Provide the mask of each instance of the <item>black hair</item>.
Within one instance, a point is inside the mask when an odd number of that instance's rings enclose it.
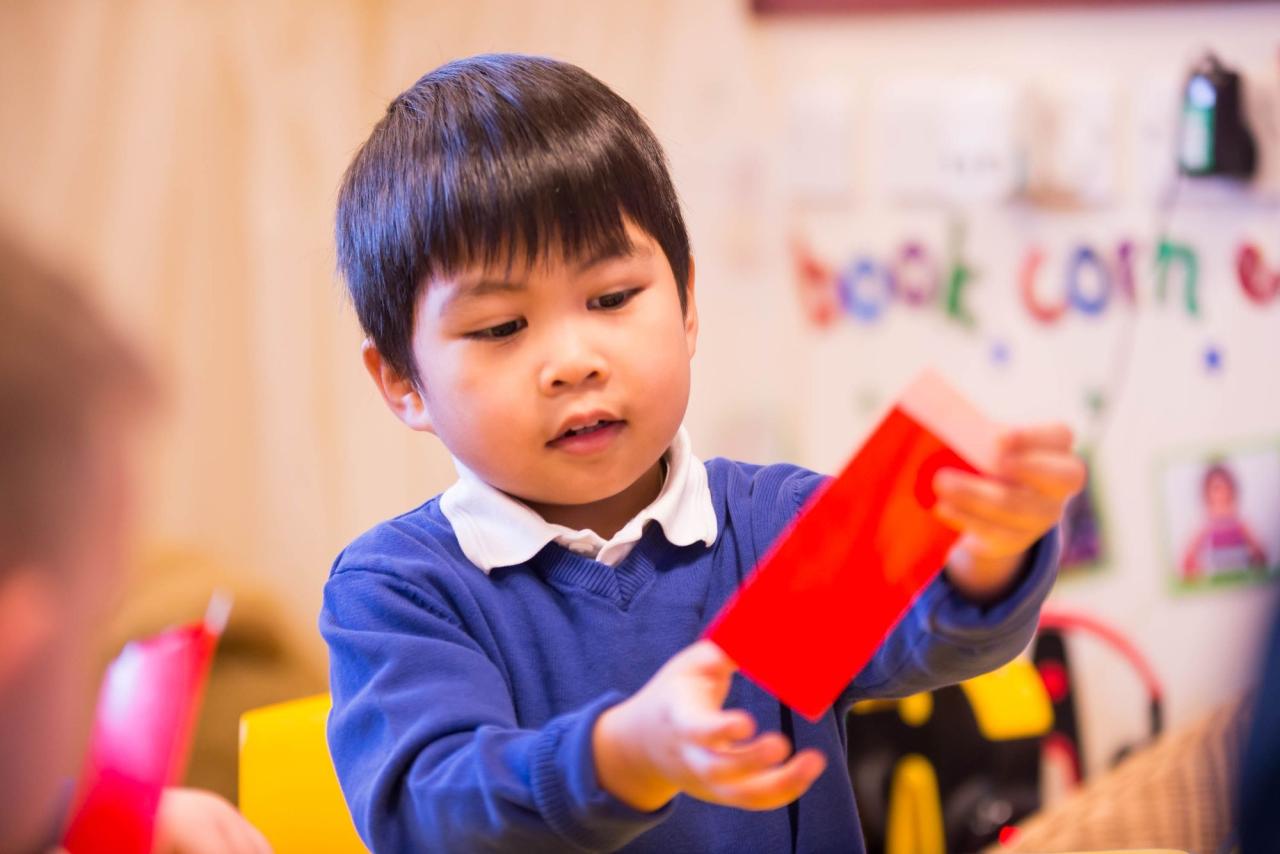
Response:
[[[522,258],[529,267],[557,251],[566,261],[625,253],[629,248],[623,215],[654,238],[673,270],[682,309],[686,310],[690,259],[689,239],[662,148],[637,111],[600,81],[576,66],[549,58],[492,53],[455,61],[431,71],[394,99],[349,166],[340,189],[336,222],[338,263],[363,328],[382,355],[403,377],[419,382],[411,346],[415,303],[420,286],[430,277],[455,274],[468,265],[515,264]]]

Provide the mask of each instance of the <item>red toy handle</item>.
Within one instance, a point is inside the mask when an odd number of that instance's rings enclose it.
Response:
[[[1157,676],[1147,660],[1132,643],[1115,629],[1103,622],[1085,614],[1052,610],[1041,612],[1040,629],[1055,629],[1063,631],[1081,629],[1099,638],[1114,649],[1131,664],[1143,682],[1153,702],[1158,703],[1162,700],[1162,687]]]

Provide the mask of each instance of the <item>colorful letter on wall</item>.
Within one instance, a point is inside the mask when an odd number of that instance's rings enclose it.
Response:
[[[1190,246],[1162,239],[1158,246],[1156,259],[1157,271],[1157,297],[1161,302],[1165,299],[1170,268],[1176,263],[1183,267],[1184,291],[1186,309],[1188,313],[1194,316],[1198,315],[1197,283],[1198,279],[1198,259],[1196,253]]]
[[[950,231],[951,269],[948,279],[946,305],[946,314],[963,325],[970,326],[975,322],[964,304],[964,290],[974,277],[974,273],[965,260],[963,251],[964,237],[964,223],[954,222]]]
[[[1065,300],[1051,304],[1042,301],[1037,295],[1035,286],[1039,271],[1045,259],[1045,254],[1039,247],[1033,246],[1028,251],[1023,261],[1019,275],[1019,287],[1024,304],[1029,314],[1037,321],[1046,325],[1054,323],[1065,313],[1067,306]]]
[[[912,240],[902,244],[893,262],[892,271],[896,292],[904,302],[914,306],[921,306],[935,299],[939,289],[939,273],[937,268],[924,245],[917,241]]]
[[[854,317],[864,322],[871,323],[878,319],[892,299],[894,290],[892,278],[887,270],[870,258],[864,257],[855,259],[837,276],[837,290],[842,307]]]
[[[1104,311],[1109,300],[1111,288],[1111,277],[1106,267],[1094,249],[1083,244],[1072,253],[1067,268],[1067,290],[1068,299],[1077,310],[1086,315],[1097,316]],[[1085,276],[1085,270],[1093,269],[1093,277],[1096,283],[1095,291],[1091,297],[1081,283]]]
[[[805,317],[815,327],[826,328],[834,322],[839,312],[835,292],[835,277],[830,267],[817,258],[805,242],[797,236],[791,243],[792,255],[801,307]]]
[[[1247,296],[1259,305],[1266,305],[1280,293],[1280,271],[1274,272],[1266,267],[1259,249],[1254,244],[1246,243],[1238,249],[1236,257],[1236,267],[1240,283]]]

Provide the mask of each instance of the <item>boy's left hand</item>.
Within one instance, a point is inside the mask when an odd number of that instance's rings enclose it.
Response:
[[[932,484],[938,499],[934,511],[943,521],[961,531],[963,536],[947,562],[946,576],[965,596],[978,602],[994,600],[1006,591],[1021,564],[1025,551],[1059,522],[1067,501],[1085,485],[1085,465],[1071,450],[1074,439],[1069,428],[1061,424],[1008,428],[998,437],[996,468],[990,475],[978,475],[955,469],[939,470]]]

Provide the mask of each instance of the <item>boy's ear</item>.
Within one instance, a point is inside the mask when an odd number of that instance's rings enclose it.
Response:
[[[384,358],[371,339],[366,338],[362,345],[362,358],[367,370],[388,406],[397,417],[414,430],[434,433],[430,415],[422,396],[411,380],[401,374]]]
[[[11,682],[29,667],[53,639],[57,631],[59,599],[53,585],[52,571],[24,567],[5,570],[0,579],[0,695],[6,694]]]
[[[686,291],[685,329],[688,353],[690,358],[695,355],[698,329],[698,319],[695,296],[695,266],[692,254],[689,260],[689,267]]]

